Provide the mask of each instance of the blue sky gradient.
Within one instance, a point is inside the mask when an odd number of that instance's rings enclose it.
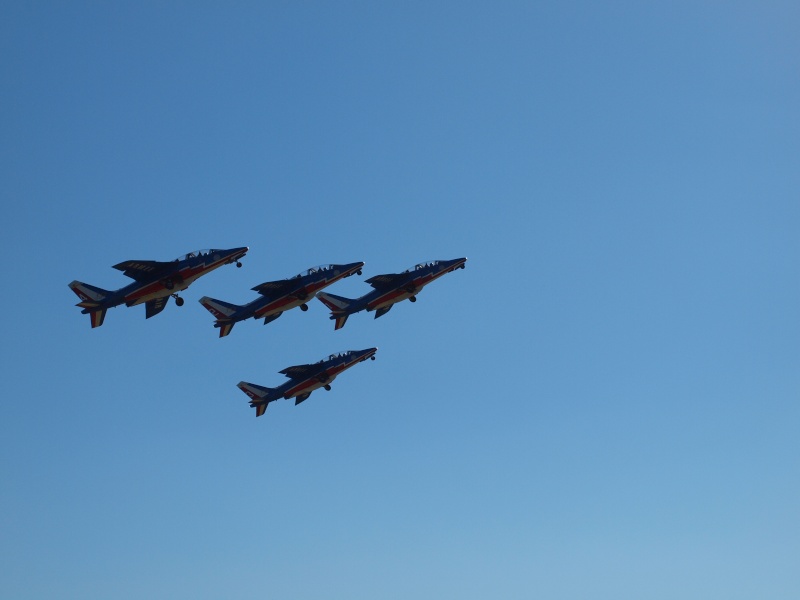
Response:
[[[800,591],[800,317],[800,5],[792,2],[326,3],[5,3],[0,9],[0,146],[5,334],[0,389],[0,598],[405,598],[695,599],[796,598]],[[244,322],[222,340],[197,300],[204,295],[244,304],[257,283],[288,277],[318,263],[365,261],[364,276],[341,281],[328,291],[349,297],[366,293],[365,277],[404,270],[423,260],[461,256],[470,262],[379,320],[359,313],[337,332],[320,302],[268,325]],[[168,260],[197,248],[251,246],[242,269],[221,268],[184,292],[186,303],[145,321],[143,307],[111,309],[102,328],[91,330],[66,284],[75,279],[114,290],[128,281],[110,266],[126,259]],[[342,350],[379,346],[377,361],[358,365],[298,407],[278,401],[258,420],[235,383],[280,384],[279,370]]]

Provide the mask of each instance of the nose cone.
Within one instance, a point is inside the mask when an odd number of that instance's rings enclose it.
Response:
[[[449,267],[453,269],[459,268],[459,267],[463,268],[467,260],[466,256],[461,258],[454,259],[450,261],[449,262]]]
[[[347,274],[344,276],[348,277],[353,274],[361,270],[365,264],[364,262],[355,262],[341,265],[337,265],[340,271]]]
[[[361,360],[365,360],[374,356],[378,349],[377,347],[373,347],[375,348],[371,348],[364,350],[360,351],[361,356]]]

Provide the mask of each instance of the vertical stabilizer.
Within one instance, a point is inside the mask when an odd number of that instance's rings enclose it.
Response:
[[[265,413],[268,403],[276,399],[275,389],[241,381],[236,385],[251,399],[250,406],[256,408],[256,417],[262,416]]]
[[[91,321],[91,327],[96,328],[103,324],[108,306],[104,304],[104,300],[112,294],[108,291],[76,280],[68,284],[70,288],[81,300],[76,306],[83,308],[83,314],[89,314]]]
[[[344,325],[349,315],[356,311],[354,308],[355,301],[351,299],[323,292],[318,292],[316,296],[321,302],[330,309],[331,313],[330,318],[335,320],[335,330],[341,329]]]

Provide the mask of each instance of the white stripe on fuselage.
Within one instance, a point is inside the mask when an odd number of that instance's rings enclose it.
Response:
[[[313,298],[316,292],[325,288],[331,285],[340,279],[357,270],[352,268],[350,271],[345,271],[329,279],[325,279],[306,286],[307,296],[306,300],[295,299],[286,301],[293,296],[292,292],[276,300],[257,310],[254,314],[253,318],[258,319],[273,315],[273,314],[287,311],[300,306],[306,303]]]
[[[126,300],[140,291],[156,283],[161,284],[161,289],[136,299],[130,306],[135,306],[151,300],[166,297],[186,289],[197,279],[203,275],[227,263],[227,259],[221,259],[214,262],[209,266],[204,268],[194,275],[183,279],[179,282],[175,281],[172,289],[168,289],[164,287],[160,280],[145,285],[126,296]],[[178,274],[182,273],[179,270]]]
[[[339,374],[351,367],[362,359],[358,359],[335,367],[330,371],[325,373],[330,373],[329,378],[324,382],[320,382],[317,378],[320,374],[304,381],[294,387],[287,390],[288,397],[293,397],[305,393],[309,393],[326,385],[331,383]]]
[[[416,295],[428,284],[448,272],[445,268],[437,273],[429,274],[413,280],[408,285],[412,285],[417,289],[412,293],[404,291],[395,296],[400,291],[406,286],[400,287],[388,292],[369,303],[367,310],[371,311],[387,307]]]

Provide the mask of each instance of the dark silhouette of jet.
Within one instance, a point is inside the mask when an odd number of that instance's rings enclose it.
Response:
[[[236,263],[237,267],[241,267],[240,259],[248,252],[248,246],[224,250],[212,249],[190,252],[172,261],[166,262],[143,260],[129,260],[112,266],[134,280],[131,284],[114,291],[105,290],[76,280],[68,285],[82,301],[76,305],[83,309],[81,314],[90,314],[92,329],[103,324],[107,309],[121,305],[132,306],[144,303],[146,307],[146,319],[154,316],[163,310],[170,296],[174,297],[176,305],[182,306],[184,301],[177,293],[186,289],[198,278],[226,264]]]
[[[375,318],[381,317],[389,311],[394,304],[407,299],[412,302],[416,302],[416,296],[423,287],[447,273],[464,268],[467,258],[459,258],[450,260],[437,260],[419,264],[403,273],[378,275],[366,280],[375,290],[357,299],[351,299],[322,292],[317,293],[317,298],[331,310],[331,319],[335,320],[335,330],[342,328],[350,315],[364,310],[375,311]]]

